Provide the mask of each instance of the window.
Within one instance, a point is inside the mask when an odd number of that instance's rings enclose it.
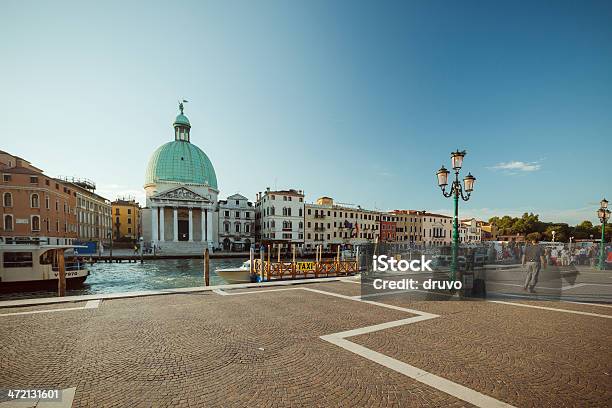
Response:
[[[33,267],[32,256],[32,252],[5,252],[4,254],[3,265],[5,268],[24,267]]]
[[[130,215],[131,214],[131,210],[129,207],[127,210],[127,214]]]
[[[4,174],[3,177],[3,181],[6,182],[10,182],[11,180],[11,175],[9,174]]]
[[[225,222],[227,223],[224,223],[224,232],[229,233],[230,229],[230,226],[229,222]]]
[[[235,216],[236,218],[240,218],[240,211],[236,211],[235,214]]]
[[[31,207],[34,208],[38,208],[39,206],[39,195],[36,193],[35,193],[31,195]]]
[[[3,198],[3,205],[6,207],[12,207],[12,194],[7,192],[8,193],[4,193]]]
[[[127,221],[128,224],[131,224],[132,223],[132,219],[130,218],[128,218]]]
[[[246,233],[250,233],[250,226],[249,224],[245,224],[245,231]]]
[[[120,215],[120,210],[121,209],[117,208],[115,210],[115,215]]]
[[[131,234],[132,231],[131,228],[128,227],[128,234]]]
[[[38,184],[38,177],[36,176],[31,176],[30,179],[30,183],[33,184]]]
[[[40,217],[36,215],[33,215],[31,221],[31,227],[32,231],[40,231]]]
[[[50,209],[50,200],[48,196],[46,196],[45,199],[45,203],[46,209]]]
[[[238,206],[239,206],[239,200],[235,200],[235,205]]]
[[[303,215],[303,211],[301,207],[299,210],[299,216],[302,217]]]
[[[13,216],[9,214],[6,214],[4,217],[4,230],[7,231],[12,231],[13,229]]]
[[[241,224],[237,223],[235,225],[235,232],[238,233],[240,232],[240,225]]]

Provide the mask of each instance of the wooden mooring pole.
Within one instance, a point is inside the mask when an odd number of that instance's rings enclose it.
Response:
[[[267,264],[266,269],[265,278],[269,278],[270,266],[270,260],[271,248],[269,244],[267,247],[268,251],[267,252]]]
[[[65,297],[66,285],[66,275],[65,264],[64,249],[60,249],[56,251],[58,256],[57,258],[58,262],[58,297]]]
[[[209,250],[210,249],[206,248],[204,254],[204,268],[205,286],[210,286],[210,275],[209,254]]]

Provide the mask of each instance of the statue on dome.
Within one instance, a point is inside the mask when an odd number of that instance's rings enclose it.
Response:
[[[182,116],[184,108],[184,107],[183,103],[187,103],[188,101],[184,99],[183,100],[179,102],[179,107],[180,113]]]

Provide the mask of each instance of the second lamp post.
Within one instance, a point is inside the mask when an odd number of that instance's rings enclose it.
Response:
[[[610,216],[611,212],[608,208],[608,201],[604,198],[600,203],[600,208],[598,211],[598,216],[601,222],[601,236],[600,247],[599,266],[600,270],[605,270],[606,254],[605,230],[606,224]]]
[[[469,173],[463,180],[463,187],[459,179],[459,172],[462,166],[464,156],[466,155],[466,151],[457,151],[451,153],[451,165],[455,175],[455,179],[453,180],[449,192],[445,191],[448,184],[448,176],[451,172],[443,166],[437,171],[438,184],[442,191],[444,197],[453,197],[454,203],[453,231],[452,242],[451,276],[451,280],[455,280],[457,271],[458,261],[459,235],[459,228],[458,207],[459,197],[465,201],[469,200],[476,178]]]

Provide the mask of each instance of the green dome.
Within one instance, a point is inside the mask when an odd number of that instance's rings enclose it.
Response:
[[[174,125],[180,124],[181,125],[189,126],[190,128],[190,123],[187,117],[181,113],[182,114],[177,115],[175,121],[174,120]]]
[[[215,171],[211,162],[207,156],[201,149],[187,141],[172,141],[161,146],[152,154],[147,167],[145,178],[145,185],[163,182],[175,182],[208,185],[214,189],[218,189]],[[177,121],[181,116],[187,120],[186,116],[178,115]]]

